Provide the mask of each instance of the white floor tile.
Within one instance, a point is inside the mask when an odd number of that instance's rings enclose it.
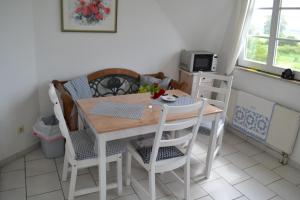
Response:
[[[269,200],[283,200],[281,197],[277,196],[271,199]]]
[[[234,146],[236,149],[245,154],[249,156],[253,156],[263,152],[263,151],[251,144],[247,142],[243,142],[245,143],[238,144]]]
[[[208,148],[209,147],[205,144],[198,141],[197,140],[194,144],[192,151],[192,154],[196,155],[194,156],[200,155],[207,152]]]
[[[212,167],[212,169],[218,168],[219,167],[224,166],[230,163],[231,162],[224,157],[218,156],[213,160]],[[206,163],[206,155],[208,154],[201,154],[199,157],[200,161],[204,163]]]
[[[91,187],[95,187],[96,185],[94,181],[93,180],[92,176],[89,174],[82,174],[84,175],[79,175],[77,176],[76,185],[76,189],[74,190],[77,190]],[[62,182],[62,186],[65,197],[67,198],[69,193],[69,185],[70,181],[65,181],[67,182]]]
[[[18,170],[23,170],[24,168],[24,158],[22,158],[24,157],[20,158],[7,164],[0,169],[1,174],[2,173]]]
[[[198,133],[197,136],[197,141],[199,141],[204,144],[208,145],[209,143],[209,135],[206,135]]]
[[[231,200],[239,197],[243,195],[242,194],[223,179],[219,179],[205,183],[201,185],[209,194],[211,196],[216,200]]]
[[[282,166],[278,168],[274,169],[275,172],[289,181],[297,185],[300,184],[300,171],[287,165],[286,166]]]
[[[89,194],[81,196],[76,197],[75,200],[99,200],[99,193],[92,193],[90,194]],[[136,194],[131,194],[129,195],[119,196],[115,198],[112,199],[116,200],[139,200]],[[108,196],[107,196],[107,200],[113,200]]]
[[[265,185],[269,184],[277,180],[281,179],[281,177],[272,171],[263,166],[263,165],[260,164],[246,169],[245,170],[248,174],[257,180],[261,183]]]
[[[203,162],[196,156],[192,154],[191,155],[190,164],[193,165],[194,164],[198,164]]]
[[[213,169],[227,165],[231,162],[230,161],[223,157],[219,156],[217,156],[213,161],[212,165],[212,169]]]
[[[25,187],[25,174],[24,170],[19,170],[21,171],[15,171],[11,172],[3,173],[0,174],[0,191],[2,191],[14,189]]]
[[[214,171],[216,172],[231,184],[233,185],[248,179],[250,178],[246,173],[237,167],[231,164],[222,167],[216,168]]]
[[[223,142],[228,144],[230,145],[234,145],[239,144],[244,142],[245,141],[241,138],[237,136],[232,133],[225,132],[223,139]]]
[[[217,173],[212,170],[209,178],[208,179],[206,178],[203,179],[203,177],[199,177],[195,176],[197,177],[192,177],[192,180],[196,183],[202,184],[208,182],[215,180],[220,178],[220,177]]]
[[[137,180],[141,180],[147,178],[148,178],[148,173],[144,168],[140,167],[132,167],[131,173],[132,177],[136,179]],[[124,172],[125,175],[125,170],[123,170]]]
[[[252,157],[253,159],[262,164],[266,167],[270,169],[273,169],[282,165],[280,163],[279,161],[280,160],[266,153],[262,153],[257,155],[256,155]]]
[[[268,186],[268,187],[276,193],[281,197],[284,199],[289,200],[299,200],[300,198],[300,188],[296,187],[294,184],[287,182],[289,181],[284,180],[280,180],[278,181],[273,183]]]
[[[276,194],[263,185],[261,184],[257,181],[253,179],[252,179],[245,181],[234,186],[239,190],[239,191],[245,195],[248,199],[253,200],[267,200],[275,196],[276,196]]]
[[[40,148],[37,149],[29,153],[25,156],[25,160],[28,161],[40,159],[45,158],[45,156],[41,150]]]
[[[220,155],[223,156],[238,152],[238,150],[231,145],[224,143],[223,142],[222,147],[220,151]]]
[[[213,200],[210,196],[207,196],[203,197],[197,200]]]
[[[160,183],[159,184],[158,179],[156,179],[156,197],[157,199],[160,198],[171,195],[170,191],[168,189],[165,184]],[[149,181],[148,179],[145,179],[137,181],[140,183],[142,187],[148,191],[149,191]]]
[[[201,163],[197,164],[191,165],[190,170],[191,178],[196,178],[202,174],[203,174],[205,169],[205,165]],[[179,175],[183,178],[184,176],[184,172],[183,168],[181,168],[182,174]]]
[[[37,176],[29,177],[27,177],[27,181],[26,179],[27,185],[27,195],[30,196],[41,194],[53,191],[58,190],[61,188],[60,185],[58,175],[56,172],[46,174]]]
[[[244,196],[243,196],[241,197],[240,197],[234,200],[247,200],[249,199]]]
[[[63,192],[60,190],[52,192],[51,192],[35,196],[30,197],[26,200],[64,200]]]
[[[75,200],[99,200],[99,193],[97,192],[95,193],[91,193],[89,194],[76,197],[75,196]],[[68,200],[68,198],[69,197],[65,196],[65,199]],[[106,198],[109,200],[112,200],[108,198]]]
[[[60,164],[64,162],[64,157],[58,157],[60,158],[55,158],[55,160],[56,164]]]
[[[231,154],[227,156],[225,156],[226,159],[230,161],[235,165],[241,169],[244,169],[255,165],[256,163],[257,165],[257,161],[254,160],[246,155],[242,153],[238,152],[238,153]]]
[[[26,162],[26,176],[32,176],[39,175],[47,173],[56,171],[56,167],[54,161],[55,160],[49,159],[38,159],[40,160],[35,160]]]
[[[138,196],[136,194],[132,194],[132,195],[125,196],[115,199],[116,200],[139,200]]]
[[[173,173],[170,172],[166,172],[162,174],[158,174],[157,176],[162,183],[165,184],[176,181],[177,179]]]
[[[127,186],[123,185],[123,191],[121,195],[121,196],[118,195],[117,189],[108,190],[107,193],[107,199],[111,200],[114,199],[121,197],[122,196],[127,196],[132,194],[136,194],[135,193],[132,187],[131,186]]]
[[[175,196],[171,195],[173,196],[162,197],[164,198],[158,199],[161,200],[178,200]]]
[[[179,199],[184,199],[184,187],[180,182],[176,181],[177,182],[174,182],[167,184],[167,186],[172,193]],[[207,196],[209,194],[201,188],[200,184],[195,183],[191,183],[191,200],[198,199],[201,197]]]
[[[26,200],[26,193],[25,188],[20,188],[18,189],[12,190],[1,192],[0,193],[0,199],[3,200]]]

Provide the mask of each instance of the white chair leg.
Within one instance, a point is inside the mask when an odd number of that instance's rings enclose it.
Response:
[[[78,166],[74,165],[72,167],[71,175],[70,184],[69,191],[68,200],[74,200],[75,189],[77,176],[77,167]]]
[[[224,127],[221,129],[220,130],[219,136],[217,140],[217,146],[219,146],[219,150],[217,154],[218,156],[222,147],[222,143],[224,134]]]
[[[131,173],[131,169],[132,155],[128,152],[127,151],[126,158],[126,185],[128,186],[130,185]]]
[[[69,165],[67,155],[68,157],[67,152],[65,152],[64,159],[63,170],[62,177],[62,181],[66,181],[67,179],[68,171],[68,167]]]
[[[149,188],[150,196],[150,200],[155,200],[156,196],[155,189],[155,172],[152,170],[150,170],[148,174],[149,174]]]
[[[184,175],[185,191],[184,190],[185,194],[184,194],[185,196],[185,200],[190,200],[190,161],[189,161],[185,164],[184,171]]]
[[[123,185],[122,180],[122,157],[120,157],[119,159],[118,157],[117,164],[117,179],[118,191],[118,195],[121,195],[122,193],[122,188],[123,190],[122,183]]]

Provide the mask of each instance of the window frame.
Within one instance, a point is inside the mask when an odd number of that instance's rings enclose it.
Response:
[[[258,9],[264,10],[271,9],[272,11],[270,34],[269,36],[258,36],[254,35],[250,37],[252,37],[269,39],[267,57],[266,64],[246,59],[245,60],[246,41],[245,44],[242,48],[240,54],[238,58],[237,64],[244,67],[257,69],[271,73],[281,75],[285,68],[277,66],[275,62],[276,56],[277,45],[278,41],[299,42],[300,44],[300,40],[296,39],[292,39],[280,38],[278,34],[280,26],[280,17],[281,11],[282,9],[287,10],[299,10],[300,12],[300,7],[281,7],[282,3],[282,0],[273,0],[273,7],[260,8]],[[293,70],[295,74],[295,79],[300,80],[300,71],[295,71]],[[246,35],[247,39],[248,37],[248,32]]]

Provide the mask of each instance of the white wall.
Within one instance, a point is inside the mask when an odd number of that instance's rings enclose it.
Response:
[[[1,15],[0,20],[0,25],[1,29],[0,34],[0,86],[1,84],[0,97],[0,161],[16,153],[21,151],[34,143],[35,139],[31,135],[31,128],[38,115],[39,109],[38,103],[36,69],[35,59],[32,5],[30,0],[23,1],[21,0],[10,0],[8,1],[0,1],[0,11]],[[22,125],[26,128],[24,133],[20,135],[17,134],[17,128]]]
[[[156,0],[174,25],[181,36],[183,37],[188,49],[203,50],[211,51],[216,53],[220,53],[220,51],[228,25],[230,21],[231,14],[234,7],[234,0],[166,0]]]
[[[291,108],[300,112],[300,85],[293,84],[273,78],[267,77],[250,72],[246,72],[241,70],[235,70],[234,76],[233,87],[264,98],[278,103],[287,107]],[[300,135],[298,135],[297,141],[294,150],[293,154],[291,155],[291,159],[296,162],[300,165]]]
[[[59,0],[35,0],[34,9],[38,73],[40,106],[42,113],[49,111],[49,102],[46,90],[49,82],[54,79],[69,79],[73,77],[105,68],[110,67],[126,67],[141,73],[145,73],[162,71],[168,75],[177,78],[177,72],[176,68],[179,62],[179,53],[185,46],[184,42],[176,30],[162,11],[155,0],[119,0],[118,25],[118,31],[116,34],[98,33],[62,33],[60,29],[60,7]]]

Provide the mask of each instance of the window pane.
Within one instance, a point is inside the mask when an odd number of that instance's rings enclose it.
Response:
[[[298,0],[282,0],[282,7],[300,7],[300,1]]]
[[[247,60],[251,60],[257,62],[266,63],[267,59],[268,50],[268,46],[269,40],[264,38],[250,37],[248,37],[246,46],[246,50],[245,55]]]
[[[277,49],[276,56],[275,65],[284,68],[290,68],[297,71],[300,71],[300,43],[298,42],[282,41],[278,41],[277,45]]]
[[[248,35],[263,36],[269,36],[270,34],[271,20],[272,14],[272,10],[255,10],[252,17],[249,31]]]
[[[255,8],[272,8],[273,6],[273,0],[259,0],[255,1]]]
[[[292,39],[296,39],[300,40],[300,25],[299,21],[300,17],[300,10],[282,10],[281,13],[280,17],[279,32],[279,37],[281,38]]]

